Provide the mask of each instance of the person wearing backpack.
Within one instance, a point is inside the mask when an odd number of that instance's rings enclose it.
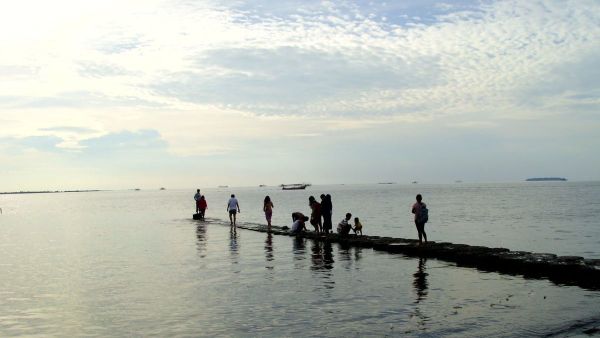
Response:
[[[419,240],[419,244],[422,244],[422,239],[424,238],[426,244],[427,242],[427,236],[424,230],[425,223],[427,223],[428,219],[428,210],[425,203],[422,202],[422,198],[421,194],[416,194],[416,202],[412,207],[412,212],[414,215],[414,220],[418,233]]]

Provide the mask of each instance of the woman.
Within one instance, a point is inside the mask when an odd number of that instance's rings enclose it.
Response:
[[[266,196],[264,200],[264,203],[263,210],[265,214],[265,217],[267,221],[269,231],[271,228],[272,210],[274,206],[274,205],[269,196]]]
[[[412,207],[412,212],[414,215],[414,221],[418,232],[419,244],[420,246],[424,240],[427,244],[427,236],[424,229],[425,224],[428,219],[428,211],[425,203],[422,202],[422,195],[417,193],[416,198],[416,202]]]

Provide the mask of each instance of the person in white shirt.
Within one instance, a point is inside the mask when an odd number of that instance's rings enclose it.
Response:
[[[233,226],[237,225],[236,224],[236,214],[240,212],[241,212],[240,209],[239,204],[237,199],[236,199],[234,194],[232,194],[227,204],[227,209],[229,213],[230,223]]]
[[[291,232],[294,233],[299,233],[303,231],[306,231],[305,222],[308,221],[308,217],[301,214],[302,213],[297,213],[299,214],[293,223],[291,228]]]

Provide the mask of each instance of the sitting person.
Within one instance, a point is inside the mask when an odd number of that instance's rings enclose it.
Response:
[[[351,219],[351,213],[347,213],[345,218],[338,224],[337,230],[338,234],[343,235],[348,235],[351,229],[351,226],[348,221]]]
[[[305,226],[305,222],[308,221],[308,217],[300,213],[293,213],[297,215],[294,216],[296,216],[291,228],[291,233],[296,233],[296,234],[307,230]]]
[[[354,220],[354,228],[351,230],[353,230],[355,235],[358,235],[359,232],[362,237],[362,227],[363,227],[357,216]]]

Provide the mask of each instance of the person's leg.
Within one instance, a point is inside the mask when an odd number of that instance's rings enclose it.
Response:
[[[236,226],[236,214],[238,213],[233,213],[233,225]]]
[[[425,242],[426,243],[428,242],[426,233],[424,229],[425,224],[422,224],[421,229],[422,234]]]
[[[422,242],[422,233],[421,229],[420,224],[415,221],[415,224],[418,232],[419,244],[423,243]]]
[[[233,225],[233,221],[232,216],[233,218],[232,214],[234,213],[230,212],[229,213],[230,224]]]

